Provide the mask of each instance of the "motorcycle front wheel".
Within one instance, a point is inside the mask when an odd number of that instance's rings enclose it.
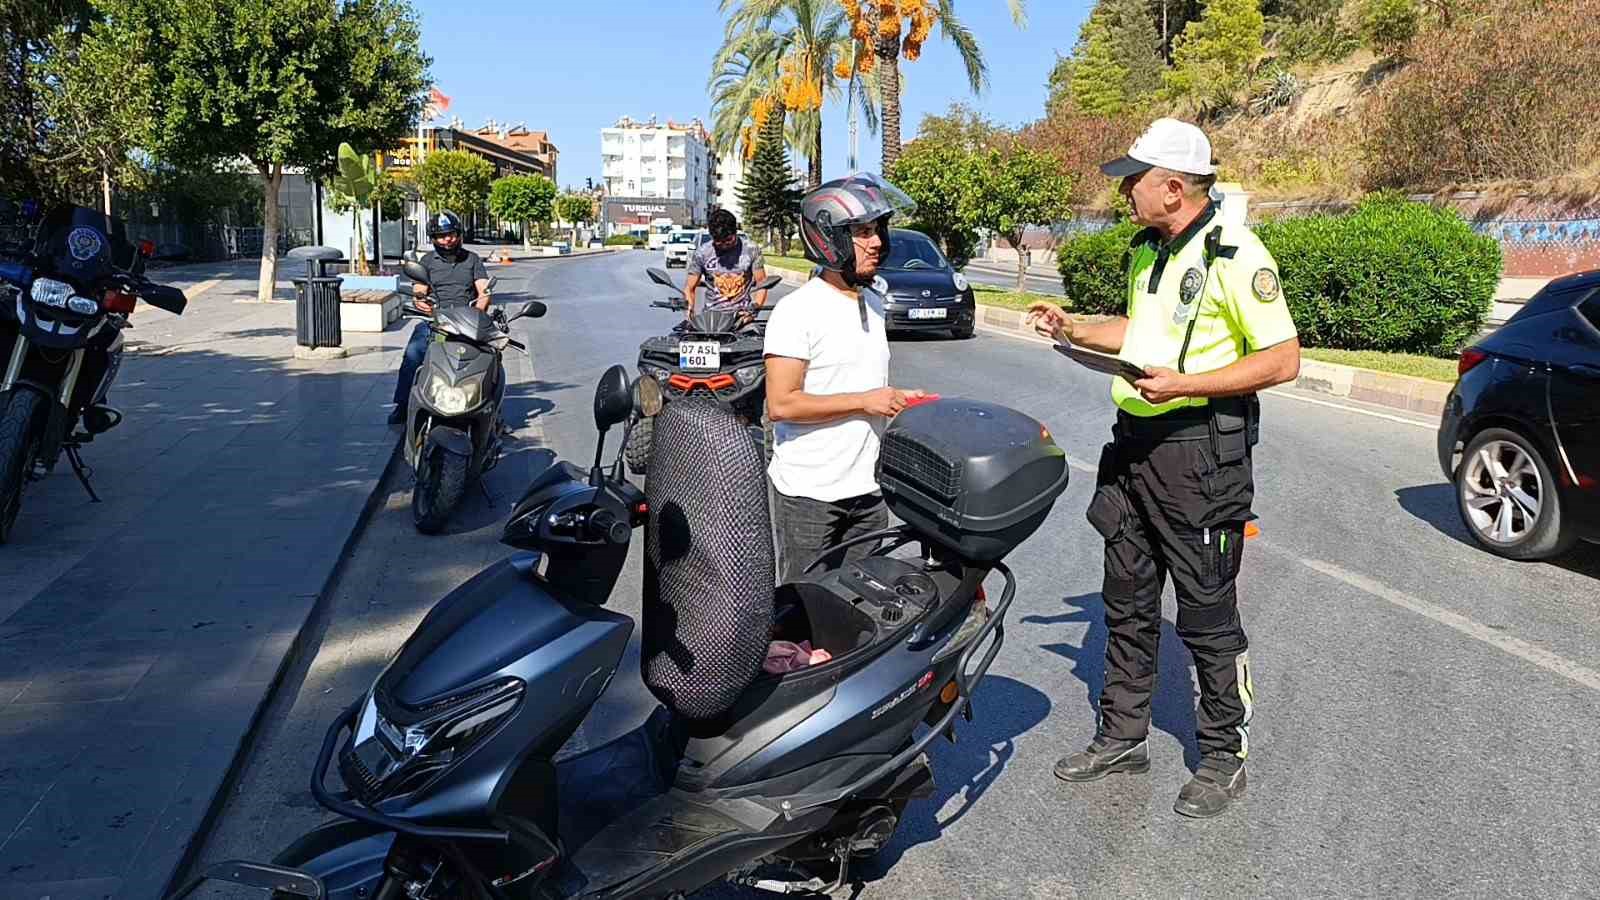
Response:
[[[420,533],[436,534],[443,530],[451,513],[459,503],[465,491],[468,471],[468,460],[464,457],[437,448],[424,452],[419,460],[412,505],[415,526]]]
[[[20,512],[23,491],[43,439],[44,398],[33,390],[21,389],[13,393],[0,416],[0,545],[8,541]]]

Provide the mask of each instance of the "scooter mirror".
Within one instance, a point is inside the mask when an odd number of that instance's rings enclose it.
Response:
[[[754,290],[768,290],[780,284],[782,280],[780,276],[770,275],[755,286]]]
[[[596,428],[603,432],[616,425],[625,422],[633,412],[633,400],[626,369],[620,365],[614,365],[605,371],[598,383],[595,394],[594,409]]]
[[[658,268],[652,267],[647,269],[647,273],[652,280],[656,283],[664,286],[676,289],[677,287],[666,272]]]
[[[409,279],[414,282],[429,285],[431,282],[427,270],[419,263],[410,260],[406,260],[401,263],[401,268],[403,273]]]
[[[664,404],[664,399],[660,385],[654,378],[648,375],[641,375],[634,381],[634,406],[636,414],[647,418],[656,416],[661,410]]]
[[[544,316],[547,311],[547,306],[543,303],[539,301],[528,301],[507,320],[512,320],[525,317],[539,318]]]

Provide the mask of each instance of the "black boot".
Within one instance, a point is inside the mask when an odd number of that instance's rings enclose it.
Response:
[[[1115,772],[1141,773],[1149,771],[1150,763],[1147,739],[1136,740],[1114,740],[1098,734],[1091,744],[1083,751],[1069,755],[1058,762],[1053,770],[1056,777],[1069,782],[1085,782],[1097,780]]]
[[[1247,780],[1243,761],[1231,754],[1213,753],[1203,759],[1194,776],[1181,790],[1173,808],[1178,814],[1193,818],[1210,818],[1221,814],[1245,792]]]
[[[398,425],[406,423],[408,410],[406,405],[396,405],[395,409],[388,415],[387,423],[391,425]]]

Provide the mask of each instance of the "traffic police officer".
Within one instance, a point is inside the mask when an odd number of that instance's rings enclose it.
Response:
[[[1162,614],[1161,593],[1170,574],[1178,601],[1177,631],[1194,658],[1201,696],[1196,728],[1202,761],[1174,803],[1177,813],[1202,819],[1222,813],[1244,790],[1253,687],[1235,585],[1253,498],[1252,447],[1256,440],[1256,392],[1298,377],[1299,343],[1271,255],[1246,226],[1220,221],[1210,193],[1216,178],[1209,140],[1196,126],[1170,118],[1154,122],[1123,157],[1101,166],[1103,174],[1118,178],[1136,223],[1145,226],[1131,245],[1127,261],[1128,315],[1100,323],[1073,322],[1054,304],[1036,304],[1028,319],[1044,335],[1117,356],[1143,369],[1142,379],[1113,378],[1112,396],[1119,409],[1112,442],[1103,448],[1089,520],[1105,539],[1104,612],[1108,634],[1098,730],[1088,748],[1059,761],[1054,774],[1069,782],[1093,781],[1114,772],[1148,771],[1148,732]]]

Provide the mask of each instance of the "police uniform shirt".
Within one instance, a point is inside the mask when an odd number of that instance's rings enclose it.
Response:
[[[463,305],[473,302],[477,297],[476,281],[488,279],[484,263],[476,253],[462,249],[452,255],[442,255],[437,249],[423,257],[422,264],[428,273],[430,282],[430,299],[444,306]]]
[[[1157,232],[1147,228],[1131,248],[1128,267],[1129,317],[1120,358],[1138,365],[1162,367],[1186,373],[1202,373],[1222,369],[1248,353],[1264,349],[1298,336],[1283,295],[1275,261],[1259,239],[1246,226],[1215,222],[1215,204],[1209,204],[1194,223],[1167,245],[1162,243]],[[1190,406],[1206,406],[1206,398],[1181,398],[1161,404],[1150,404],[1126,378],[1112,378],[1113,399],[1121,410],[1146,418]],[[1218,231],[1210,240],[1214,255],[1206,253],[1209,234]]]

